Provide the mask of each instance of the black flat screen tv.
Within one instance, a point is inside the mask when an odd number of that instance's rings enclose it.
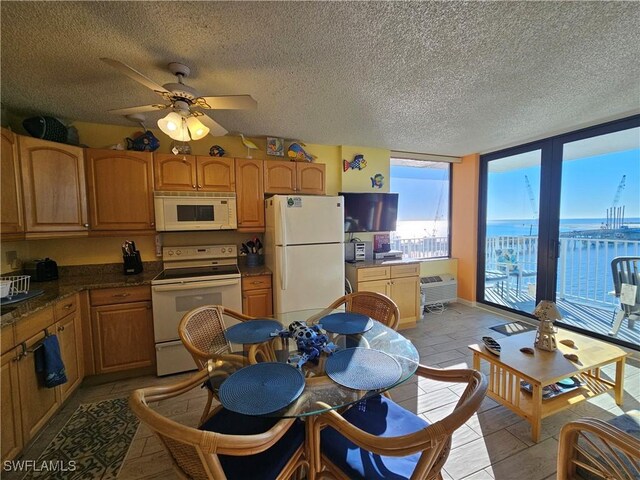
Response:
[[[360,193],[342,192],[338,194],[344,196],[344,218],[345,232],[382,232],[395,231],[397,218],[398,206],[398,193]]]

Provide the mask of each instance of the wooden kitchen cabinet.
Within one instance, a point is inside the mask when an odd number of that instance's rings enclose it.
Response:
[[[155,366],[155,360],[153,321],[150,287],[135,287],[92,290],[90,294],[93,341],[93,350],[96,374],[116,372],[132,369]]]
[[[56,323],[54,328],[59,341],[62,359],[65,366],[65,370],[67,378],[67,382],[59,386],[60,392],[60,402],[65,401],[80,385],[84,376],[83,371],[84,367],[83,356],[80,311],[78,310],[67,315]]]
[[[27,353],[17,362],[21,412],[22,433],[24,445],[35,436],[57,410],[60,404],[60,395],[59,388],[46,388],[42,382],[41,375],[36,373],[34,351],[38,344],[45,336],[44,331],[30,338],[25,344]],[[21,349],[19,346],[16,350]]]
[[[235,168],[234,159],[230,158],[167,154],[154,154],[154,167],[155,189],[159,191],[195,191],[228,192],[235,191]]]
[[[21,450],[23,445],[20,400],[20,396],[18,380],[18,365],[17,358],[19,349],[15,349],[4,354],[0,358],[0,367],[1,371],[0,390],[1,397],[0,404],[1,435],[0,452],[0,459],[3,461],[13,459]]]
[[[264,162],[260,160],[235,158],[235,165],[238,232],[263,232],[265,227],[264,189],[263,184],[263,166]]]
[[[414,327],[420,315],[420,263],[385,266],[359,266],[355,264],[349,264],[346,268],[346,276],[356,291],[369,291],[384,294],[395,302],[400,312],[399,329]]]
[[[155,224],[153,190],[153,158],[151,152],[141,152],[98,149],[86,149],[87,161],[87,181],[89,196],[90,226],[92,231],[126,231],[155,231]]]
[[[0,131],[0,183],[1,206],[0,211],[0,230],[2,240],[19,240],[24,238],[23,204],[18,149],[18,143],[16,135],[12,132],[3,128]]]
[[[273,315],[272,292],[271,275],[262,275],[258,276],[242,277],[242,296],[243,304],[242,313],[254,317],[267,317]]]
[[[265,193],[282,194],[302,193],[307,194],[325,194],[325,165],[316,163],[281,161],[265,161],[264,172],[264,187]]]
[[[28,237],[41,237],[61,235],[78,235],[88,232],[87,203],[83,148],[24,136],[20,136],[18,140],[24,201],[25,229]],[[110,187],[118,191],[121,181],[120,177],[117,182]]]

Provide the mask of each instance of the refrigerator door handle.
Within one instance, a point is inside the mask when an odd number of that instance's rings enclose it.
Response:
[[[288,269],[287,260],[287,253],[285,248],[281,248],[282,254],[282,259],[281,263],[282,267],[280,270],[281,290],[286,290],[287,288],[287,273]]]
[[[281,237],[282,246],[285,247],[287,246],[287,234],[286,217],[285,213],[284,202],[280,200],[279,205],[280,221],[281,229],[281,233],[282,239]]]

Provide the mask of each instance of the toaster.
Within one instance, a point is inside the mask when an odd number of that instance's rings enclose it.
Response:
[[[48,258],[43,259],[39,259],[28,261],[24,263],[24,273],[31,276],[31,281],[40,282],[54,280],[58,279],[58,273],[57,262]]]

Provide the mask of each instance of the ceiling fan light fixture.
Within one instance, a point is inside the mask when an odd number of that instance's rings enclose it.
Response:
[[[173,138],[172,135],[179,131],[180,127],[182,123],[182,116],[175,112],[170,113],[157,121],[158,126],[164,133]]]
[[[208,134],[210,130],[199,120],[195,117],[191,116],[186,119],[186,123],[192,140],[199,140],[203,138]]]

